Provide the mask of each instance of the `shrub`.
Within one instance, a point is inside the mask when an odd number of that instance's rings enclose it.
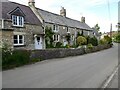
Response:
[[[88,42],[87,41],[85,37],[81,36],[80,35],[77,39],[77,43],[79,46],[84,45]]]
[[[104,38],[99,41],[99,44],[103,45],[106,44],[112,44],[112,39],[107,35],[108,36],[104,36]]]
[[[89,49],[93,49],[93,45],[92,44],[88,44],[87,47]]]
[[[56,48],[61,48],[62,47],[62,43],[61,42],[57,42],[56,44]]]
[[[107,44],[111,44],[112,43],[112,39],[107,35],[105,36],[104,37],[104,38]]]
[[[106,40],[103,38],[104,39],[100,39],[99,44],[102,45],[107,44]]]
[[[4,56],[3,55],[2,62],[2,67],[3,69],[7,69],[20,66],[24,65],[29,63],[29,56],[30,56],[29,52],[25,51],[13,51],[12,54],[8,54],[8,52],[2,52]],[[7,57],[4,57],[5,56]]]
[[[97,46],[98,45],[98,41],[96,37],[95,36],[93,37],[88,39],[88,44],[92,44],[93,46]]]

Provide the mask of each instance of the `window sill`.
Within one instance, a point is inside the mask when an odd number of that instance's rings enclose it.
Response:
[[[24,45],[14,45],[14,47],[22,47],[26,45]]]
[[[60,31],[53,30],[53,32],[58,32]]]
[[[24,28],[24,26],[12,25],[12,27],[23,28]]]

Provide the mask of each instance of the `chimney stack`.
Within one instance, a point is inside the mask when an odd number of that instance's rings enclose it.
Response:
[[[63,6],[62,8],[61,6],[60,15],[66,17],[66,8],[65,10]]]
[[[81,18],[81,22],[84,23],[85,23],[85,17],[82,16]]]
[[[35,6],[35,0],[29,0],[28,4],[30,5],[28,6]]]

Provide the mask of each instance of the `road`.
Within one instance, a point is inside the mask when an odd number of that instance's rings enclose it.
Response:
[[[32,65],[28,65],[18,68],[11,70],[5,71],[2,73],[3,81],[3,88],[100,88],[100,87],[104,81],[113,71],[118,64],[118,48],[116,44],[113,48],[105,50],[95,53],[78,56],[63,58],[58,59],[46,60]]]

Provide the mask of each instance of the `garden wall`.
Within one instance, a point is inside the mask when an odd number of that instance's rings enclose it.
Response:
[[[31,54],[30,59],[38,59],[39,58],[43,60],[57,58],[61,58],[71,56],[75,56],[84,54],[89,53],[95,52],[98,51],[109,48],[112,46],[110,45],[101,45],[94,47],[91,49],[80,48],[74,49],[55,49],[41,50],[33,50],[29,52],[31,53],[30,56]]]
[[[95,47],[94,47],[91,49],[80,48],[74,49],[57,49],[59,48],[54,49],[38,50],[15,50],[11,52],[11,51],[2,50],[2,68],[3,70],[10,69],[16,67],[22,66],[24,65],[33,63],[38,62],[42,60],[57,58],[61,58],[71,56],[75,56],[85,54],[94,52],[106,49],[111,47],[111,45],[100,45]]]

